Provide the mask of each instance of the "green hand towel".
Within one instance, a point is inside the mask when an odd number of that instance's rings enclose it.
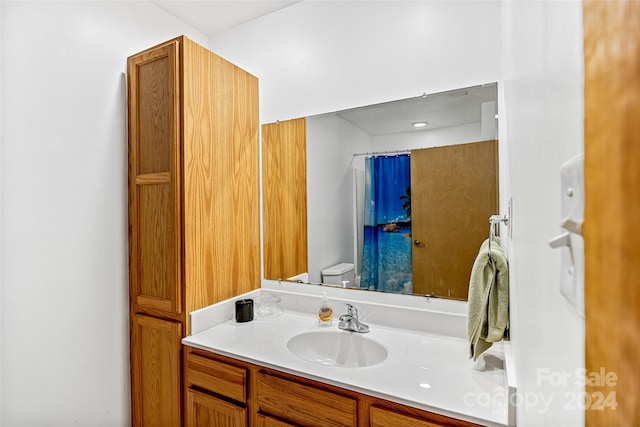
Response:
[[[508,323],[509,311],[509,285],[508,262],[506,255],[496,238],[491,245],[491,261],[489,257],[488,238],[482,244],[472,269],[469,287],[467,329],[467,335],[470,346],[470,356],[475,362],[479,355],[491,347],[492,343],[502,340]]]

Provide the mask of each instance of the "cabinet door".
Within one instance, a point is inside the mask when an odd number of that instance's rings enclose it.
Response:
[[[143,315],[133,314],[131,323],[131,371],[132,417],[134,427],[143,426],[153,427],[170,426],[181,426],[182,411],[181,382],[181,350],[182,326],[179,322],[166,321]]]
[[[247,427],[247,409],[192,389],[187,389],[187,414],[186,427],[210,427],[214,426],[235,427]]]
[[[129,191],[130,291],[135,310],[146,309],[165,314],[173,314],[182,312],[180,253],[181,244],[180,223],[181,216],[180,201],[180,139],[178,41],[173,41],[128,58],[129,95]]]

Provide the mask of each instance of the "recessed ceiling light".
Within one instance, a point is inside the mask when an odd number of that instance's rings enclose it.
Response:
[[[412,123],[412,126],[416,128],[421,128],[427,126],[428,122],[424,121],[422,122],[416,122]]]

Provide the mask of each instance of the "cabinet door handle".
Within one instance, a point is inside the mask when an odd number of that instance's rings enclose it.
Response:
[[[417,240],[414,240],[413,244],[415,245],[413,246],[420,247],[425,247],[426,245],[425,243],[421,242],[422,241],[415,239]]]

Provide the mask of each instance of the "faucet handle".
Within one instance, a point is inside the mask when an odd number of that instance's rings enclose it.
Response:
[[[357,319],[358,317],[358,315],[357,308],[351,304],[345,303],[345,304],[347,307],[347,315],[351,316]]]

